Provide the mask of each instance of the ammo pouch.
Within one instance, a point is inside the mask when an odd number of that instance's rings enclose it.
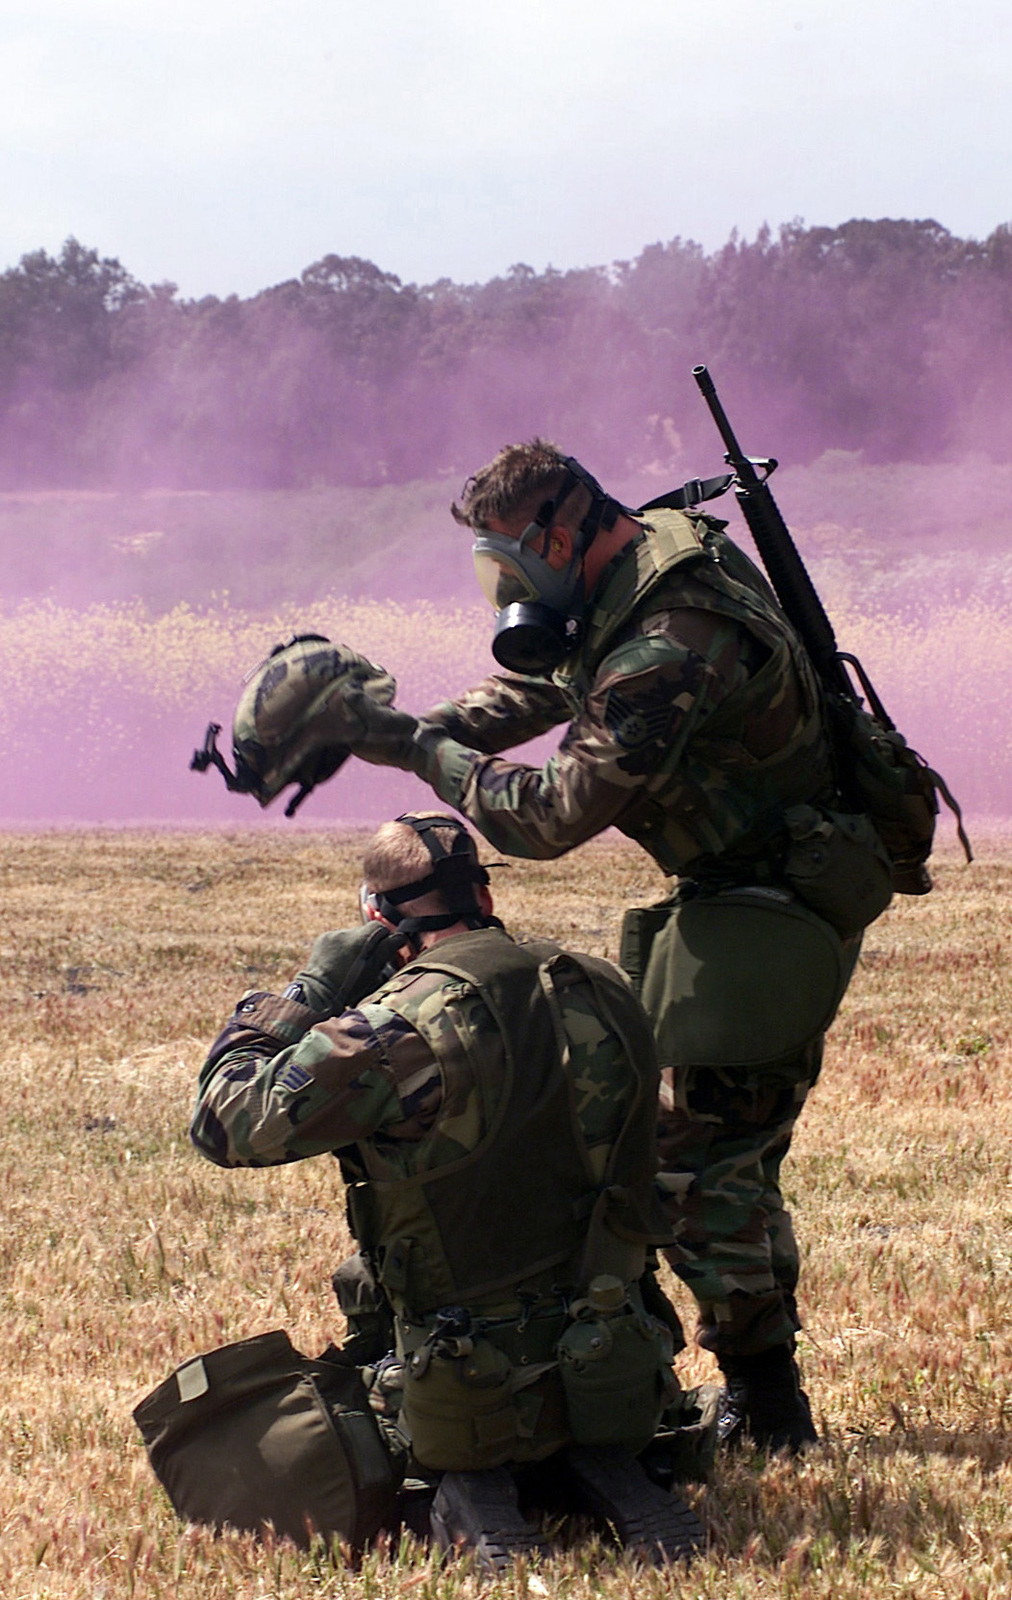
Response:
[[[431,1342],[416,1350],[406,1363],[402,1419],[416,1462],[431,1470],[458,1471],[484,1470],[512,1462],[540,1460],[570,1442],[553,1362],[538,1363],[527,1368],[514,1366],[509,1357],[486,1337],[479,1336]]]
[[[893,865],[874,826],[866,815],[834,812],[803,804],[788,809],[784,817],[789,838],[783,869],[785,879],[809,908],[830,923],[844,939],[861,932],[888,907],[893,895]]]
[[[587,1298],[571,1305],[572,1321],[558,1342],[557,1353],[572,1441],[581,1446],[617,1448],[637,1456],[654,1438],[664,1410],[677,1387],[671,1369],[673,1346],[671,1333],[626,1296],[618,1279],[601,1277],[592,1281]],[[610,1308],[596,1292],[599,1285],[614,1284],[618,1303]]]
[[[745,886],[710,894],[676,895],[668,904],[627,912],[623,926],[620,961],[625,966],[628,948],[644,970],[639,995],[653,1023],[661,1067],[714,1066],[760,1067],[789,1060],[826,1030],[832,1020],[856,963],[860,941],[843,943],[833,927],[784,889]]]
[[[178,1515],[185,1520],[252,1531],[269,1527],[305,1547],[317,1533],[360,1549],[383,1528],[394,1526],[400,1474],[383,1443],[357,1371],[326,1359],[310,1360],[294,1350],[286,1333],[274,1330],[189,1360],[139,1404],[133,1412],[155,1472]]]

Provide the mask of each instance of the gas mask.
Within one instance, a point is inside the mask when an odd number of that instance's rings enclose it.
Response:
[[[541,505],[533,521],[515,538],[480,528],[473,547],[475,570],[482,590],[498,614],[491,650],[497,662],[508,670],[534,675],[551,672],[578,646],[587,599],[582,561],[600,529],[611,530],[620,514],[634,514],[604,492],[599,483],[572,457],[564,460],[565,476],[557,493]],[[561,508],[578,484],[590,490],[591,506],[576,532],[572,557],[560,571],[547,561],[550,531]]]

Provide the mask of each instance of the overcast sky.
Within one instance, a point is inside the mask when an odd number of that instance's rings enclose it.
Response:
[[[517,262],[565,267],[632,258],[648,243],[681,235],[713,249],[736,227],[750,237],[764,221],[836,224],[853,216],[933,217],[958,234],[982,237],[1012,217],[1012,2],[1005,0],[378,0],[0,0],[0,268],[40,245],[54,251],[69,234],[114,256],[145,282],[173,280],[186,295],[249,293],[292,276],[326,253],[363,256],[412,282],[485,280]]]

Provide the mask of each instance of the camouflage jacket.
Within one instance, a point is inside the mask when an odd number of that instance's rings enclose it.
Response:
[[[581,646],[549,680],[498,674],[424,717],[448,736],[432,743],[426,776],[442,799],[458,807],[499,850],[522,857],[558,856],[613,824],[642,844],[665,872],[732,883],[773,877],[784,809],[797,803],[829,800],[834,790],[816,680],[807,656],[761,574],[711,518],[658,510],[602,576],[590,606]],[[501,759],[499,753],[567,721],[569,725],[556,754],[541,769]]]
[[[224,1167],[275,1165],[323,1153],[340,1152],[346,1178],[365,1178],[365,1164],[356,1158],[356,1148],[369,1141],[369,1176],[397,1180],[452,1163],[476,1148],[495,1116],[507,1076],[502,1036],[474,987],[421,967],[414,976],[407,968],[397,975],[396,1009],[384,1003],[384,988],[337,1017],[324,1017],[295,1000],[262,993],[245,995],[213,1046],[201,1071],[190,1135],[198,1151]],[[565,990],[562,1003],[578,1122],[597,1176],[603,1174],[611,1146],[623,1124],[636,1082],[618,1038],[601,1015],[589,982],[576,982]],[[451,960],[457,937],[440,942],[439,953]]]

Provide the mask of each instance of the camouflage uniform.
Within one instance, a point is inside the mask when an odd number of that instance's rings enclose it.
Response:
[[[588,607],[582,643],[550,680],[501,675],[427,713],[425,720],[448,736],[429,741],[426,776],[443,800],[455,805],[500,850],[523,857],[555,857],[613,825],[640,843],[685,892],[712,895],[740,885],[781,885],[787,807],[832,802],[834,791],[816,681],[808,659],[764,579],[713,518],[658,510],[604,572]],[[668,1257],[700,1303],[699,1342],[721,1354],[749,1354],[794,1338],[798,1253],[779,1187],[779,1171],[796,1119],[821,1066],[822,1026],[774,1062],[756,1066],[665,1057],[660,1142],[670,1216],[679,1240]],[[558,752],[540,769],[500,759],[497,753],[569,721]]]
[[[201,1070],[191,1135],[201,1154],[222,1167],[261,1167],[340,1150],[350,1172],[365,1175],[354,1148],[369,1139],[374,1176],[391,1180],[452,1163],[477,1147],[493,1120],[505,1082],[506,1061],[502,1037],[486,1007],[463,980],[448,980],[441,971],[409,968],[396,976],[397,1010],[387,1003],[386,986],[339,1016],[323,1018],[298,1000],[253,992],[244,997],[214,1044]],[[563,1006],[578,1119],[596,1174],[602,1174],[613,1139],[622,1125],[634,1084],[616,1035],[601,1022],[587,983],[576,983],[566,989]],[[434,1030],[442,1039],[438,1063],[432,1042]],[[451,956],[453,940],[444,940],[439,952]]]
[[[349,1188],[349,1216],[396,1313],[398,1355],[405,1361],[437,1339],[440,1308],[464,1306],[495,1347],[497,1361],[530,1368],[508,1419],[526,1418],[522,1440],[504,1434],[488,1443],[489,1466],[507,1459],[538,1459],[567,1442],[566,1404],[553,1353],[584,1271],[614,1273],[636,1295],[649,1241],[665,1235],[665,1223],[652,1190],[657,1069],[649,1024],[622,974],[607,962],[569,956],[549,944],[518,945],[496,927],[445,937],[350,1010],[325,1017],[293,998],[252,993],[241,1001],[202,1068],[190,1136],[203,1155],[223,1167],[272,1165],[334,1151]],[[426,1465],[461,1471],[450,1444],[448,1460],[422,1458]],[[536,1149],[548,1128],[548,1149]],[[671,1339],[660,1339],[670,1361]]]

